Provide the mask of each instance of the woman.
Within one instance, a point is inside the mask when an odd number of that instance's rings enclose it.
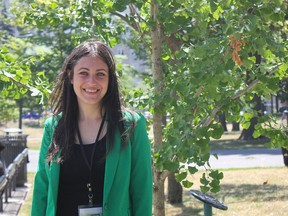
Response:
[[[141,115],[126,111],[121,106],[117,79],[115,71],[115,63],[110,49],[102,42],[91,40],[78,45],[67,58],[57,79],[55,87],[51,95],[51,105],[54,116],[46,120],[44,130],[40,152],[38,170],[35,177],[31,216],[65,216],[82,215],[123,216],[129,215],[136,216],[152,216],[152,178],[150,145],[147,134],[145,118]]]

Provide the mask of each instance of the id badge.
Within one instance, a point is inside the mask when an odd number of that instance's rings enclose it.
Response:
[[[78,215],[81,216],[102,216],[102,207],[101,207],[94,205],[90,206],[92,205],[80,205],[82,206],[78,206]]]

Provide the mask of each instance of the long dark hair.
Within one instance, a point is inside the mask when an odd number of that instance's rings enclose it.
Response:
[[[109,153],[113,147],[115,130],[118,128],[122,137],[122,149],[128,144],[125,141],[127,134],[125,130],[122,113],[121,101],[120,98],[119,87],[116,74],[115,63],[112,53],[109,47],[100,41],[94,40],[89,40],[78,45],[66,59],[56,80],[56,83],[50,98],[51,107],[54,118],[57,118],[58,123],[55,129],[53,139],[48,151],[47,161],[50,162],[53,157],[61,150],[61,157],[59,158],[59,162],[63,161],[68,158],[71,150],[71,144],[75,142],[75,136],[78,125],[79,109],[76,95],[70,81],[73,77],[74,73],[74,67],[80,58],[87,56],[95,56],[99,57],[107,64],[109,71],[109,78],[108,89],[101,103],[101,110],[105,110],[107,116],[108,124],[107,132],[106,136],[109,140]]]

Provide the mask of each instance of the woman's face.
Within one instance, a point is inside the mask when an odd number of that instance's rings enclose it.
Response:
[[[93,56],[86,56],[81,58],[80,58],[74,67],[74,73],[73,77],[71,81],[78,100],[79,106],[84,105],[95,105],[100,106],[100,104],[107,91],[108,87],[109,77],[109,71],[108,66],[101,58]]]

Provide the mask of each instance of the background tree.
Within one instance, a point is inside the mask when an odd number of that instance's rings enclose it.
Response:
[[[7,122],[11,121],[15,121],[17,118],[19,113],[18,108],[18,107],[15,100],[12,99],[12,100],[0,98],[0,123],[3,124],[7,124]]]
[[[278,93],[278,97],[282,103],[286,101],[288,101],[288,78],[287,78],[285,79],[284,79],[279,82],[280,88],[279,92]]]
[[[74,27],[70,42],[75,44],[89,37],[97,37],[107,42],[112,46],[120,42],[120,35],[128,31],[132,32],[133,42],[144,47],[151,57],[152,78],[150,84],[151,91],[144,95],[137,91],[137,98],[129,100],[143,107],[147,107],[153,114],[153,161],[154,183],[154,214],[158,216],[165,215],[164,200],[164,181],[170,173],[175,172],[176,179],[186,187],[191,187],[193,183],[186,180],[188,174],[193,175],[199,168],[204,166],[207,170],[200,180],[202,184],[201,190],[205,192],[211,191],[216,192],[220,190],[220,179],[224,176],[221,172],[211,169],[209,164],[210,152],[210,138],[220,139],[224,129],[215,118],[220,112],[226,116],[227,121],[242,121],[242,128],[249,128],[251,118],[258,116],[258,112],[254,108],[250,102],[256,94],[259,97],[266,97],[278,90],[278,82],[287,75],[287,41],[283,39],[282,35],[288,33],[281,30],[287,27],[285,21],[286,3],[281,1],[255,0],[249,2],[244,0],[236,1],[232,0],[218,1],[189,0],[185,1],[169,0],[144,2],[139,0],[107,1],[84,1],[75,2],[62,1],[66,4],[51,2],[32,2],[22,15],[27,23],[37,28],[44,29],[48,26],[57,28],[62,22]],[[269,122],[274,121],[273,116],[265,115],[258,118],[253,136],[258,137],[264,134],[269,138],[271,147],[278,147],[287,143],[287,138],[280,129],[275,128]],[[170,120],[166,125],[162,125],[162,118],[170,112]],[[258,52],[262,59],[261,64],[256,64],[256,57],[250,54]],[[251,82],[246,83],[246,74],[248,70]],[[280,27],[271,29],[271,23]],[[239,112],[245,108],[242,119]]]

